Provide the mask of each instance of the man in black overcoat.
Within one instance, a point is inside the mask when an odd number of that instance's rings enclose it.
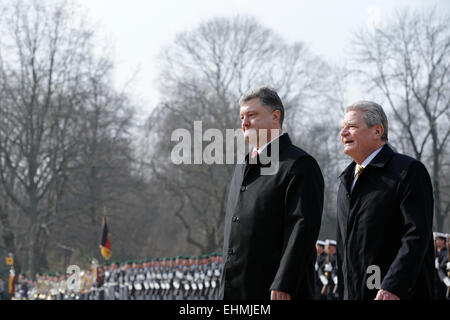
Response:
[[[386,116],[381,106],[370,101],[360,101],[346,108],[341,134],[341,139],[344,145],[344,152],[355,160],[340,174],[337,209],[337,241],[339,298],[347,300],[367,300],[428,299],[433,297],[434,256],[432,226],[433,220],[433,196],[431,180],[426,168],[422,163],[408,156],[397,153],[388,145],[388,124]]]
[[[315,159],[304,151],[293,145],[287,133],[281,133],[284,114],[284,108],[278,95],[273,89],[262,87],[249,92],[240,98],[240,115],[244,137],[254,149],[245,158],[245,163],[236,165],[230,188],[226,212],[224,233],[223,268],[219,298],[224,299],[267,300],[314,299],[314,267],[316,256],[315,244],[318,236],[322,216],[324,184],[321,171]]]

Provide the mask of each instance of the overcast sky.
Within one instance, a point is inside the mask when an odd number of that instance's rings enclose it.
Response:
[[[162,47],[171,43],[177,33],[196,28],[201,22],[217,16],[233,16],[239,14],[245,14],[255,17],[265,26],[271,29],[289,41],[303,41],[317,54],[331,62],[343,62],[353,31],[370,21],[380,21],[398,8],[406,6],[420,9],[435,6],[441,11],[450,12],[450,0],[290,0],[186,0],[77,0],[88,12],[93,21],[98,23],[100,34],[111,41],[117,67],[115,80],[117,85],[124,84],[138,69],[139,71],[134,83],[134,90],[142,104],[144,114],[148,114],[153,106],[158,102],[158,95],[154,85],[158,72],[158,67],[156,58]]]

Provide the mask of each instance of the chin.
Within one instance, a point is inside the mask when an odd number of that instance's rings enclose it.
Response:
[[[345,154],[349,156],[352,156],[352,152],[353,153],[351,149],[344,148],[344,152],[343,150],[344,154]]]

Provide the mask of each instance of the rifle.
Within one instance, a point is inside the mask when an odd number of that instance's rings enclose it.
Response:
[[[338,285],[337,281],[338,282],[337,280],[335,284],[334,282],[333,296],[334,294],[336,296]]]
[[[330,273],[327,271],[325,271],[325,274],[324,274],[328,281],[328,283],[324,285],[321,291],[322,296],[323,295],[327,295],[329,290]],[[329,264],[330,264],[330,253],[328,249],[327,258],[327,264],[326,262],[325,267]]]

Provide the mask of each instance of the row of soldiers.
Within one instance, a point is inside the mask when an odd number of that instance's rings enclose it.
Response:
[[[337,284],[338,282],[337,271],[336,248],[336,240],[325,240],[327,241],[317,240],[316,245],[317,257],[315,265],[315,300],[338,300]]]
[[[71,288],[68,284],[71,276],[67,274],[63,275],[51,274],[45,276],[38,274],[35,282],[25,279],[23,275],[19,276],[16,288],[15,299],[64,300],[211,300],[217,299],[221,272],[222,256],[217,253],[197,257],[190,257],[180,256],[169,258],[158,258],[137,262],[128,261],[121,264],[115,262],[98,267],[94,261],[92,270],[80,272],[80,288]],[[332,240],[322,241],[318,240],[316,244],[317,256],[315,267],[316,300],[338,300],[337,284],[338,285],[336,254],[336,241]],[[434,232],[435,252],[435,299],[450,299],[450,256],[449,251],[450,241],[450,235]]]
[[[434,297],[438,300],[450,299],[450,234],[436,232],[434,233],[435,255],[435,273],[434,284],[435,293]]]
[[[193,257],[179,256],[168,258],[158,258],[135,262],[129,261],[120,264],[116,262],[108,263],[103,266],[98,266],[96,261],[93,261],[91,270],[86,270],[79,273],[77,282],[73,275],[67,274],[63,275],[51,274],[45,276],[38,274],[35,282],[27,280],[20,274],[16,287],[15,299],[60,300],[213,300],[217,298],[221,273],[221,255],[217,253]]]
[[[336,240],[325,240],[327,241],[317,240],[316,245],[317,257],[315,267],[316,272],[315,276],[316,292],[316,300],[334,300],[338,299],[337,285],[338,285],[336,254]],[[450,299],[450,234],[434,232],[435,256],[435,286],[434,299],[441,300]]]

